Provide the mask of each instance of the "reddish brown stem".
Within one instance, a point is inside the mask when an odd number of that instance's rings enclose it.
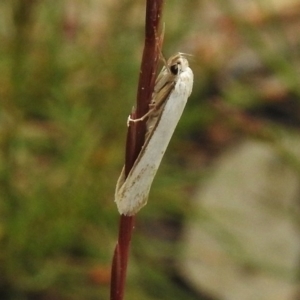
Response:
[[[162,40],[159,36],[159,26],[162,10],[163,0],[147,0],[146,5],[145,40],[137,93],[137,101],[136,110],[132,115],[133,118],[140,118],[148,111],[152,93],[154,88],[155,78],[159,57]],[[123,300],[126,280],[126,275],[131,237],[134,226],[135,216],[120,216],[118,241],[114,253],[111,277],[111,287],[110,300]],[[127,177],[143,145],[144,141],[146,128],[144,122],[139,122],[135,123],[131,123],[127,133],[125,163],[125,176]]]

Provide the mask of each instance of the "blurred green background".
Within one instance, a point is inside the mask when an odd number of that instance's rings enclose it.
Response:
[[[127,117],[134,104],[143,42],[145,1],[71,0],[56,1],[42,0],[1,0],[0,5],[0,283],[0,299],[108,299],[110,265],[117,235],[119,214],[113,201],[115,184],[123,164]],[[128,284],[128,299],[201,299],[186,288],[181,288],[168,264],[176,258],[179,246],[174,246],[181,224],[189,213],[191,207],[187,204],[197,183],[206,177],[204,167],[235,140],[246,136],[275,141],[274,132],[299,129],[299,39],[294,32],[296,20],[288,0],[279,10],[263,1],[254,1],[256,9],[250,11],[238,1],[219,1],[176,0],[165,3],[163,20],[166,24],[164,53],[167,57],[178,51],[192,53],[190,63],[195,75],[194,90],[153,185],[149,203],[139,214],[132,248]],[[152,287],[159,287],[155,294]]]

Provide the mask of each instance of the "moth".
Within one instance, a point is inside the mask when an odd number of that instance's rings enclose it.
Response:
[[[185,56],[181,53],[178,53],[168,59],[157,78],[149,107],[149,111],[142,117],[138,119],[131,119],[129,115],[127,123],[129,127],[131,122],[138,122],[147,119],[145,142],[133,166],[126,179],[125,176],[124,167],[118,180],[115,193],[115,200],[120,214],[131,216],[135,214],[147,203],[148,197],[153,180],[178,122],[182,114],[188,98],[192,92],[193,82],[193,73]]]

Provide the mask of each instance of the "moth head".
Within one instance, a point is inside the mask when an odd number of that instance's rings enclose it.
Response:
[[[186,70],[189,66],[188,61],[182,54],[183,53],[179,53],[173,56],[168,60],[168,64],[170,72],[174,75],[177,75]]]

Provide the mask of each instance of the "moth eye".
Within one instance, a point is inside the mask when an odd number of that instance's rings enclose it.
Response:
[[[180,63],[175,63],[177,64],[172,65],[170,68],[171,73],[175,75],[177,75],[179,71],[178,64]]]

